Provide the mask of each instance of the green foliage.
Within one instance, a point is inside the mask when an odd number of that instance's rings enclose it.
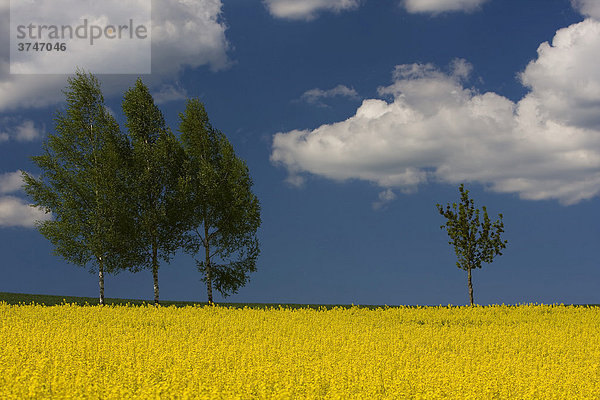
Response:
[[[204,257],[196,262],[209,288],[209,298],[212,303],[212,283],[225,296],[235,292],[249,280],[249,274],[255,271],[259,248],[256,232],[260,224],[260,204],[251,190],[252,183],[246,163],[237,157],[225,135],[211,126],[203,106],[197,99],[188,101],[185,112],[180,114],[181,142],[171,132],[147,88],[140,79],[125,93],[122,104],[128,135],[123,134],[113,117],[107,112],[97,79],[92,75],[78,71],[65,92],[67,103],[66,110],[56,116],[56,134],[51,134],[44,144],[44,155],[31,157],[43,172],[39,179],[24,172],[25,189],[36,205],[53,214],[53,220],[38,223],[38,230],[54,244],[56,253],[76,265],[95,267],[100,271],[100,302],[103,302],[103,272],[117,272],[126,268],[134,272],[145,268],[153,271],[155,302],[159,299],[158,282],[159,259],[167,262],[181,248],[194,255],[204,248]]]
[[[188,226],[183,209],[185,203],[180,190],[179,179],[183,172],[184,152],[178,140],[167,126],[161,112],[155,104],[146,86],[138,79],[133,87],[126,91],[122,105],[123,111],[126,117],[126,126],[132,141],[132,161],[129,172],[129,178],[132,202],[135,206],[135,216],[137,229],[133,237],[135,252],[141,260],[141,267],[151,269],[153,274],[155,304],[159,304],[158,272],[160,259],[168,263],[171,257],[182,245],[183,235]]]
[[[186,156],[186,169],[185,178],[181,180],[180,185],[185,193],[187,215],[186,220],[190,225],[184,250],[193,255],[204,249],[203,259],[196,260],[199,271],[204,274],[203,280],[207,283],[210,301],[212,301],[211,283],[224,296],[235,292],[249,280],[249,273],[255,271],[260,247],[255,233],[261,224],[259,199],[251,192],[252,183],[246,163],[236,156],[232,146],[224,134],[211,126],[206,112],[201,102],[195,98],[187,102],[185,112],[179,114],[181,139]]]
[[[111,274],[129,267],[135,257],[129,250],[129,235],[134,229],[126,196],[128,192],[125,179],[127,158],[130,151],[127,139],[120,131],[119,126],[106,109],[98,80],[92,75],[77,70],[75,77],[68,79],[68,87],[64,92],[67,104],[65,110],[55,115],[55,133],[50,134],[43,145],[43,155],[31,157],[33,161],[42,171],[39,179],[23,171],[24,189],[33,201],[33,205],[42,208],[53,215],[53,220],[37,222],[37,228],[54,246],[54,252],[73,264],[102,269]]]
[[[156,261],[153,254],[167,262],[181,244],[182,228],[178,182],[183,162],[183,151],[176,138],[167,126],[161,112],[155,104],[146,86],[138,79],[133,87],[125,92],[122,108],[126,118],[125,124],[132,142],[132,158],[128,177],[132,200],[135,205],[135,216],[137,225],[136,238],[136,246],[143,259],[142,266],[150,269]]]
[[[492,223],[489,217],[485,206],[482,207],[482,212],[483,221],[479,222],[481,211],[475,208],[473,200],[469,198],[469,192],[462,183],[459,188],[461,199],[459,204],[448,204],[445,208],[438,204],[436,206],[440,214],[446,218],[448,222],[440,227],[446,230],[450,238],[449,244],[453,245],[457,256],[457,267],[466,270],[481,268],[482,262],[491,263],[494,257],[502,254],[502,250],[506,248],[507,240],[503,241],[501,236],[504,231],[503,218],[502,214],[498,215],[499,219]]]

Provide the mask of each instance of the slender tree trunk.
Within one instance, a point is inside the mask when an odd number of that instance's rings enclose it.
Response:
[[[104,306],[104,271],[103,260],[102,256],[97,256],[98,264],[99,292],[99,304]],[[93,146],[93,170],[96,171],[98,170],[98,163],[96,151],[97,144],[96,143],[96,138],[93,134],[93,124],[90,124],[90,140]],[[94,183],[94,187],[96,206],[95,213],[97,219],[100,214],[100,207],[99,203],[100,201],[98,176],[99,175],[95,174]],[[96,221],[95,231],[96,235],[99,231],[98,221]]]
[[[103,261],[102,257],[98,257],[99,275],[99,302],[100,306],[105,304],[104,299],[104,274]]]
[[[159,294],[158,273],[158,268],[159,270],[157,255],[157,247],[155,239],[154,241],[152,251],[152,267],[154,286],[154,301],[155,305],[159,305]]]
[[[209,243],[208,236],[208,228],[205,223],[205,246],[206,268],[206,278],[207,288],[208,304],[213,304],[212,280],[212,277],[210,259]]]
[[[209,261],[206,265],[206,274],[207,290],[208,302],[210,305],[214,304],[213,301],[212,282],[212,278],[210,262]]]
[[[472,306],[474,305],[473,294],[472,278],[471,273],[471,269],[469,266],[468,271],[468,284],[470,300],[470,305]]]

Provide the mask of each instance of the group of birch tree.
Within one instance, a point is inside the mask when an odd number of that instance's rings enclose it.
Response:
[[[122,130],[105,105],[99,82],[92,74],[77,71],[65,90],[66,108],[56,114],[54,131],[43,144],[43,154],[31,158],[41,171],[39,178],[23,172],[25,190],[35,205],[52,214],[52,220],[38,222],[37,229],[53,244],[55,253],[69,262],[98,272],[100,304],[104,304],[104,275],[127,271],[151,270],[153,275],[155,304],[159,304],[159,285],[158,274],[161,262],[169,262],[179,249],[193,256],[205,284],[209,303],[213,301],[213,287],[225,296],[235,292],[249,281],[249,274],[255,270],[259,249],[256,233],[261,221],[259,201],[251,189],[252,183],[246,163],[236,156],[231,144],[223,133],[211,126],[203,104],[197,99],[188,100],[185,111],[180,114],[179,137],[173,134],[147,88],[140,79],[125,92],[122,104],[126,130]]]

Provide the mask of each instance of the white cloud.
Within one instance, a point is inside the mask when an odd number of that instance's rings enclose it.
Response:
[[[44,77],[38,76],[12,75],[2,73],[1,71],[8,71],[9,66],[7,62],[0,61],[0,111],[7,111],[16,109],[22,107],[42,107],[57,103],[63,99],[61,90],[66,84],[66,80],[64,76],[49,75]]]
[[[341,96],[342,97],[347,97],[355,99],[358,98],[358,93],[353,88],[349,88],[344,85],[338,85],[332,89],[326,90],[319,89],[317,88],[311,89],[303,93],[301,99],[309,103],[321,106],[325,106],[321,99],[324,99]]]
[[[597,66],[597,61],[600,56],[600,22],[590,19],[557,31],[551,43],[543,42],[538,49],[538,58],[530,63],[520,77],[523,84],[530,88],[531,92],[528,96],[532,101],[536,101],[540,113],[550,115],[554,119],[572,125],[588,128],[600,129],[600,70]]]
[[[36,221],[43,221],[51,219],[51,214],[45,212],[39,208],[30,206],[21,198],[6,194],[10,194],[21,191],[23,182],[21,172],[17,171],[0,174],[0,227],[18,226],[29,228],[34,226]]]
[[[464,59],[460,58],[457,58],[452,61],[450,65],[451,69],[451,75],[454,77],[465,81],[469,79],[471,73],[473,68],[471,64]]]
[[[479,9],[487,0],[403,0],[402,4],[409,13],[429,13],[434,15],[447,12],[472,12]]]
[[[39,208],[31,207],[19,198],[12,196],[4,196],[0,198],[0,227],[7,227],[16,226],[29,228],[34,227],[36,221],[42,221],[51,219],[51,214],[47,214]]]
[[[12,23],[27,25],[33,22],[48,26],[70,25],[80,31],[85,26],[95,26],[100,29],[111,24],[120,25],[128,23],[130,18],[134,26],[143,24],[146,29],[146,40],[113,40],[103,39],[97,40],[89,39],[81,40],[75,39],[65,41],[66,48],[65,52],[57,51],[46,51],[34,54],[28,51],[18,52],[15,47],[11,48],[12,73],[30,74],[61,74],[73,72],[76,66],[91,70],[96,73],[147,73],[150,67],[151,21],[151,0],[104,0],[100,2],[85,2],[69,0],[14,1],[11,8]],[[23,40],[46,42],[51,39],[45,38],[35,34]],[[92,37],[87,31],[85,37]],[[17,33],[12,31],[11,36]]]
[[[20,171],[11,172],[0,174],[0,194],[6,194],[16,192],[20,190],[23,183],[22,176]]]
[[[227,54],[229,44],[225,35],[226,25],[222,18],[222,0],[162,0],[153,2],[152,17],[152,74],[144,79],[145,83],[152,87],[158,87],[166,83],[175,81],[179,73],[185,68],[194,68],[206,66],[215,71],[225,68],[230,64]],[[5,49],[4,56],[0,56],[0,112],[26,107],[44,107],[64,101],[62,90],[66,85],[66,77],[61,75],[9,75],[8,45],[9,10],[7,0],[0,0],[4,6],[0,7],[0,29],[6,30],[6,35],[1,35],[0,47]],[[105,97],[112,95],[122,95],[124,84],[130,85],[133,81],[130,76],[101,76]],[[120,62],[124,55],[115,53],[106,58],[106,54],[98,50],[99,61],[107,64]],[[49,7],[46,13],[47,20],[60,20],[62,13],[61,8]],[[77,61],[67,57],[63,60],[72,64],[74,71]],[[135,56],[127,53],[126,57]],[[43,68],[43,64],[36,67]]]
[[[571,0],[572,6],[576,9],[583,15],[596,19],[600,19],[600,2],[597,0]]]
[[[303,186],[305,182],[305,178],[302,176],[298,174],[288,174],[288,175],[285,180],[285,182],[292,186],[298,187],[302,187]]]
[[[229,44],[225,35],[226,25],[222,19],[222,0],[162,0],[153,2],[152,54],[153,62],[152,69],[153,75],[169,76],[175,74],[185,67],[190,67],[194,68],[205,65],[216,71],[227,67],[230,62],[227,55]]]
[[[13,140],[24,142],[32,141],[42,137],[42,130],[36,127],[34,122],[31,120],[21,120],[17,117],[11,117],[13,116],[0,119],[0,123],[5,131],[0,133],[0,143],[4,141]]]
[[[392,190],[388,188],[378,194],[378,201],[374,202],[372,205],[373,209],[377,210],[380,209],[390,202],[396,199],[396,195]]]
[[[366,99],[350,119],[312,129],[277,133],[273,139],[272,162],[285,166],[292,181],[308,173],[336,180],[359,179],[377,183],[380,187],[411,190],[426,182],[478,182],[497,192],[517,193],[524,199],[557,199],[564,204],[572,204],[599,195],[600,189],[600,79],[595,60],[600,58],[600,22],[589,19],[557,32],[552,44],[541,44],[537,56],[520,76],[531,91],[517,103],[495,93],[480,93],[462,84],[471,68],[463,61],[454,61],[449,75],[429,64],[413,64],[396,66],[393,84],[378,89],[381,96],[391,96],[391,100]]]
[[[277,18],[296,20],[313,20],[320,12],[327,11],[340,12],[346,10],[356,9],[360,4],[360,0],[263,0],[264,3],[271,15]]]
[[[40,131],[36,128],[34,122],[30,120],[26,120],[16,127],[16,133],[15,138],[19,141],[32,141],[41,137],[42,135]]]
[[[165,84],[160,87],[158,91],[152,94],[154,100],[156,104],[163,104],[172,101],[181,100],[187,98],[187,93],[185,89],[177,85]]]

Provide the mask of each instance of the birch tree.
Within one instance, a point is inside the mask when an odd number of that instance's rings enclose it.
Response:
[[[41,171],[39,179],[23,171],[24,189],[33,201],[33,206],[40,207],[53,216],[51,220],[37,222],[37,228],[54,246],[54,252],[69,262],[98,272],[100,304],[104,304],[104,277],[106,273],[116,273],[133,265],[137,262],[133,253],[129,252],[133,224],[125,177],[130,149],[126,137],[121,132],[114,118],[107,112],[98,80],[92,75],[78,70],[74,77],[68,79],[68,86],[64,91],[66,98],[66,109],[56,113],[54,133],[49,134],[43,145],[43,155],[31,157]]]
[[[146,86],[138,79],[133,87],[126,91],[122,105],[123,111],[126,117],[126,125],[132,144],[133,161],[130,174],[133,183],[131,190],[135,205],[136,234],[135,232],[136,252],[142,260],[139,266],[152,270],[155,305],[159,305],[159,276],[160,261],[169,262],[171,257],[181,245],[186,222],[182,216],[181,201],[178,183],[182,171],[183,151],[177,139],[166,125],[163,115],[156,105]]]
[[[250,273],[256,271],[256,263],[259,253],[259,245],[256,233],[261,223],[259,201],[252,191],[252,183],[246,163],[236,156],[231,144],[223,133],[213,128],[210,123],[203,105],[198,99],[188,100],[185,111],[179,115],[181,138],[186,157],[186,171],[184,183],[187,215],[185,219],[189,225],[185,250],[194,256],[198,269],[203,275],[202,279],[206,284],[208,302],[213,303],[213,286],[224,296],[234,293],[248,282]]]

